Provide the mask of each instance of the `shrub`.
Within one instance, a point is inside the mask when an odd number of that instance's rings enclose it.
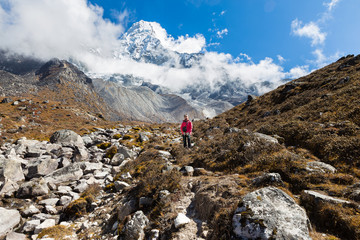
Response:
[[[100,189],[99,185],[95,184],[94,184],[92,185],[91,185],[81,194],[79,199],[73,201],[65,208],[64,213],[66,215],[62,216],[66,219],[70,219],[79,217],[83,215],[88,212],[92,211],[92,207],[91,205],[95,200],[96,196],[100,193]]]
[[[99,144],[98,143],[97,147],[104,150],[110,147],[111,145],[111,143],[107,142]]]
[[[133,138],[131,135],[125,135],[121,138],[124,140],[129,140]]]
[[[117,152],[118,150],[116,146],[113,146],[107,150],[105,154],[105,157],[111,159],[112,159]]]
[[[119,139],[123,136],[120,134],[115,134],[113,137],[113,139]]]
[[[70,239],[70,237],[73,237],[74,233],[74,231],[67,227],[62,225],[55,225],[57,226],[50,227],[42,230],[39,234],[37,238],[40,239],[46,236],[49,238],[53,238],[55,240]]]

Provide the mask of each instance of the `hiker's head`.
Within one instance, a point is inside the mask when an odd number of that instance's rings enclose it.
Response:
[[[184,120],[188,120],[189,119],[187,114],[184,115]]]

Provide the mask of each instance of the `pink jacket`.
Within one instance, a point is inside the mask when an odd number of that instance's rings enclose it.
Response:
[[[188,121],[183,121],[181,125],[181,133],[184,134],[183,129],[184,126],[188,127],[187,128],[186,133],[187,133],[191,134],[192,130],[192,123],[189,119]]]

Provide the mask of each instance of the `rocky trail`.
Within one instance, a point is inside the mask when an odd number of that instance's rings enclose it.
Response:
[[[191,239],[195,240],[212,239],[251,239],[255,238],[268,239],[311,239],[310,234],[312,230],[311,223],[304,208],[299,205],[299,198],[307,199],[306,203],[313,205],[321,203],[338,204],[353,207],[353,202],[330,196],[314,191],[305,191],[300,195],[293,195],[285,188],[286,184],[279,173],[263,173],[255,175],[225,174],[218,171],[211,171],[197,166],[196,160],[199,149],[196,144],[192,150],[183,149],[175,128],[166,126],[161,129],[152,129],[133,126],[119,126],[112,129],[95,129],[91,133],[81,136],[70,130],[61,130],[54,133],[48,141],[40,141],[21,138],[14,142],[3,144],[0,153],[0,239],[12,240],[17,239],[122,239],[126,240],[139,239]],[[281,146],[276,138],[263,134],[233,129],[237,134],[248,137],[247,147],[258,144],[264,146]],[[306,161],[306,171],[327,174],[336,172],[335,168],[319,161]],[[327,234],[320,235],[326,239]]]

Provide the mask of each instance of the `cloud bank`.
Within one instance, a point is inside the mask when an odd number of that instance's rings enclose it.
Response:
[[[114,58],[113,50],[119,47],[119,39],[125,31],[123,24],[128,15],[128,11],[118,12],[118,24],[103,18],[103,9],[84,0],[34,0],[30,1],[16,0],[0,0],[0,48],[20,54],[34,56],[45,60],[55,57],[62,59],[74,59],[84,64],[91,73],[110,74],[117,73],[128,74],[150,80],[154,84],[158,84],[169,88],[176,92],[199,81],[213,90],[226,80],[235,83],[240,82],[246,86],[257,85],[260,94],[270,90],[282,83],[282,79],[298,77],[308,72],[306,68],[297,67],[287,72],[270,58],[266,58],[256,63],[252,62],[250,57],[245,54],[235,59],[229,54],[206,51],[206,41],[203,35],[199,34],[192,37],[187,35],[175,38],[170,35],[158,24],[154,24],[156,34],[162,45],[169,50],[187,53],[202,52],[204,55],[200,62],[190,68],[176,67],[168,65],[158,65],[135,61],[129,58]],[[220,32],[221,36],[227,33],[226,28]],[[269,82],[268,86],[262,86],[262,82]],[[246,57],[245,62],[240,59]]]

